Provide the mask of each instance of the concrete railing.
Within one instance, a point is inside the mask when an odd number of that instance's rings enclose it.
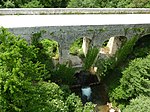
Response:
[[[1,8],[0,11],[0,15],[53,15],[70,14],[150,14],[150,8],[7,8],[9,9],[5,8]]]

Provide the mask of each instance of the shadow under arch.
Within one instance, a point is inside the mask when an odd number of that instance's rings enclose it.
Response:
[[[139,38],[136,42],[133,48],[133,51],[132,56],[133,54],[132,58],[138,58],[148,56],[146,55],[150,54],[150,34],[146,34],[148,35],[145,35]]]

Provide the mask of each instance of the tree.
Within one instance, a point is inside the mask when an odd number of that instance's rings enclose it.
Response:
[[[56,83],[49,81],[43,81],[44,77],[49,73],[47,69],[45,68],[45,64],[40,62],[40,61],[37,54],[41,53],[38,48],[34,45],[33,44],[29,45],[26,40],[16,36],[12,34],[2,27],[0,30],[0,110],[3,112],[18,112],[23,111],[34,112],[68,112],[70,108],[74,111],[71,112],[80,112],[77,110],[83,110],[84,108],[79,97],[74,95],[71,95],[62,91],[61,87],[56,84]],[[66,88],[63,89],[67,92]],[[90,107],[89,105],[88,110]]]

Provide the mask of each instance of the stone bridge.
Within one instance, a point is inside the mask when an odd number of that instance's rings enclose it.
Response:
[[[101,47],[104,42],[112,37],[119,37],[117,36],[126,37],[128,40],[137,34],[142,37],[142,36],[150,34],[150,13],[149,15],[150,9],[0,9],[0,26],[7,28],[13,33],[16,35],[20,35],[30,41],[30,38],[34,33],[42,31],[45,33],[42,33],[42,38],[46,38],[54,40],[58,42],[59,44],[60,59],[64,60],[68,58],[69,50],[69,49],[71,45],[76,39],[85,37],[91,40],[93,46]]]

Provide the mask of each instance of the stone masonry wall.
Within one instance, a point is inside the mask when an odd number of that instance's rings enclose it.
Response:
[[[42,33],[42,38],[48,38],[57,41],[59,44],[60,59],[64,60],[68,59],[69,49],[71,45],[77,38],[82,37],[86,37],[92,40],[92,45],[95,46],[99,47],[102,46],[103,42],[107,40],[112,37],[119,36],[124,36],[128,39],[134,36],[135,34],[140,33],[139,29],[144,29],[144,31],[142,35],[150,34],[150,25],[148,24],[144,24],[138,25],[138,24],[136,25],[108,25],[102,26],[104,25],[98,26],[58,26],[40,27],[35,27],[17,28],[9,28],[10,32],[14,33],[15,35],[19,35],[24,38],[26,38],[30,43],[30,38],[32,35],[33,34],[37,32],[44,31],[43,35]]]

